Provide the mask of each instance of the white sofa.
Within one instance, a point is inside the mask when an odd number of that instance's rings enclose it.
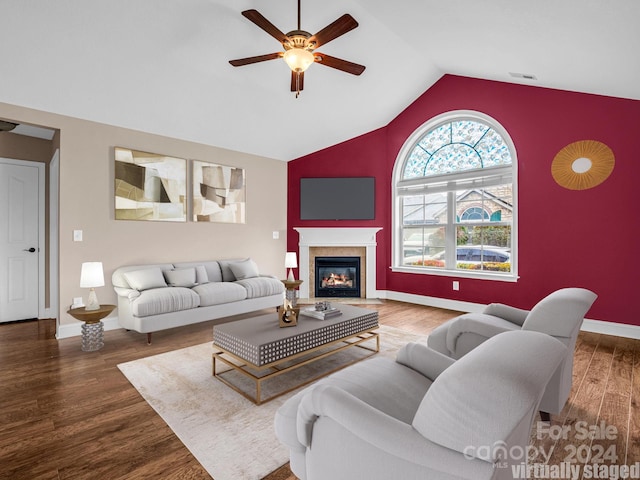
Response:
[[[147,334],[147,340],[150,344],[152,332],[282,305],[283,300],[284,284],[274,276],[260,274],[257,265],[250,259],[225,260],[124,266],[115,270],[112,276],[112,284],[118,296],[118,321],[123,328]]]

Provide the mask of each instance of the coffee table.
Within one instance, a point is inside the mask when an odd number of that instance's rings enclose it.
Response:
[[[375,331],[378,327],[378,311],[346,305],[339,305],[342,315],[323,320],[317,319],[300,314],[296,327],[280,328],[277,313],[267,314],[213,326],[213,376],[258,405],[271,400],[379,352],[380,347],[379,336]],[[266,399],[262,398],[261,386],[263,382],[344,350],[353,347],[358,347],[372,352],[367,355],[341,365],[327,372],[305,379],[293,387],[277,393]],[[233,371],[238,372],[254,381],[256,388],[255,396],[250,395],[241,389],[223,374]],[[220,361],[231,368],[216,374],[216,361]],[[362,344],[369,341],[375,341],[375,348]]]

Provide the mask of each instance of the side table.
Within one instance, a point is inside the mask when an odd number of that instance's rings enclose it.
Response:
[[[66,312],[76,319],[85,322],[82,326],[82,351],[96,351],[100,349],[104,346],[103,336],[104,326],[101,320],[110,314],[117,306],[107,304],[105,305],[100,305],[99,309],[87,311],[85,307],[72,308]]]

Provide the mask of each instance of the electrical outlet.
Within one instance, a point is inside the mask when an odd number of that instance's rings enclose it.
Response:
[[[453,281],[453,283],[452,287],[454,291],[458,291],[460,288],[460,286],[459,281]]]
[[[81,230],[74,230],[73,233],[73,241],[76,242],[82,242],[83,240],[83,231]]]
[[[273,239],[279,239],[279,231],[273,231]]]

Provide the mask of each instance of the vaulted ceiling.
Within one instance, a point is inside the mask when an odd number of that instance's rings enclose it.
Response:
[[[8,103],[217,146],[287,161],[384,126],[445,73],[640,100],[640,27],[640,0],[389,0],[302,1],[301,28],[314,34],[346,12],[358,21],[359,27],[319,49],[324,53],[365,65],[367,70],[359,77],[317,64],[311,66],[305,76],[304,90],[298,99],[290,91],[290,72],[282,59],[234,68],[228,60],[281,51],[279,43],[240,14],[245,9],[256,9],[285,33],[297,27],[296,0],[32,0],[28,1],[0,0],[0,30],[4,39],[0,63],[0,102]],[[534,75],[534,80],[511,74]]]

